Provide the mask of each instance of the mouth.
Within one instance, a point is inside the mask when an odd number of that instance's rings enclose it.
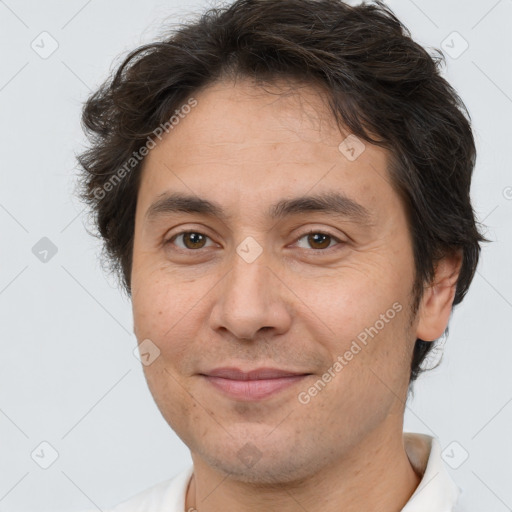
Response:
[[[200,375],[215,389],[231,399],[245,401],[253,401],[262,400],[278,393],[300,382],[312,373],[304,373],[271,368],[260,368],[245,372],[237,368],[226,368],[218,368]]]

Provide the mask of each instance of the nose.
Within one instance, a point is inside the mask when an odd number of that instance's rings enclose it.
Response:
[[[283,284],[282,280],[268,265],[263,253],[254,261],[249,263],[234,252],[232,268],[216,287],[216,299],[211,314],[211,328],[216,331],[227,330],[237,339],[252,340],[257,338],[258,334],[267,333],[272,330],[274,335],[281,334],[289,329],[292,316],[290,298],[291,294]]]

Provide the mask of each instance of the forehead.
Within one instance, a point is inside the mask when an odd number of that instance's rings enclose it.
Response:
[[[194,155],[200,157],[214,149],[222,150],[222,144],[229,144],[231,149],[240,150],[249,149],[257,145],[268,149],[283,144],[295,144],[305,141],[326,145],[332,142],[337,142],[341,135],[328,106],[326,94],[312,85],[288,82],[283,80],[270,84],[257,84],[247,78],[237,78],[236,81],[226,80],[219,81],[205,87],[193,94],[198,104],[186,115],[182,115],[179,122],[163,139],[172,139],[181,146],[204,146],[204,151]],[[189,138],[191,131],[195,136]]]
[[[349,151],[355,142],[348,130],[340,130],[328,106],[324,92],[310,85],[281,83],[261,87],[248,80],[239,79],[215,83],[191,95],[198,103],[179,117],[179,121],[162,139],[144,160],[140,193],[143,202],[149,208],[149,201],[175,190],[207,199],[221,197],[235,205],[269,211],[268,205],[283,197],[303,196],[308,192],[322,193],[336,191],[348,196],[360,197],[370,211],[378,206],[379,201],[392,198],[393,193],[387,174],[388,155],[384,149],[356,139],[356,158]]]

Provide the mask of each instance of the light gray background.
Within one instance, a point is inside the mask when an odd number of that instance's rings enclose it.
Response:
[[[98,261],[99,243],[85,232],[83,206],[73,196],[76,172],[75,155],[86,143],[79,124],[81,104],[126,52],[153,38],[165,18],[174,23],[213,3],[146,0],[80,0],[56,1],[0,0],[0,173],[0,306],[1,322],[0,393],[0,512],[101,510],[177,473],[191,462],[188,450],[163,420],[147,388],[139,361],[135,358],[130,303],[102,271]],[[431,434],[439,438],[447,460],[456,467],[467,452],[470,457],[450,473],[467,494],[468,511],[512,511],[512,398],[510,321],[512,317],[511,227],[512,197],[510,122],[512,111],[512,0],[456,1],[399,0],[388,3],[409,28],[415,40],[425,46],[450,49],[445,74],[466,103],[472,117],[478,152],[472,195],[477,216],[488,228],[486,234],[494,242],[484,247],[478,271],[465,302],[455,309],[441,366],[418,380],[415,395],[406,408],[405,430]],[[43,263],[31,250],[42,237],[49,237],[58,252]],[[39,35],[46,30],[58,44],[57,50],[44,60],[30,45],[51,49],[51,38]],[[51,451],[42,442],[50,443],[59,456],[47,470],[37,465],[50,462]],[[470,46],[459,56],[463,42],[453,31],[458,32]]]

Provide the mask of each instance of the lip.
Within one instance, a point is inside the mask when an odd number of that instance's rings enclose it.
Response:
[[[265,399],[299,382],[311,374],[290,371],[272,368],[260,368],[245,372],[237,368],[225,367],[215,369],[205,374],[201,374],[211,385],[224,394],[232,399],[246,401],[253,401]]]

